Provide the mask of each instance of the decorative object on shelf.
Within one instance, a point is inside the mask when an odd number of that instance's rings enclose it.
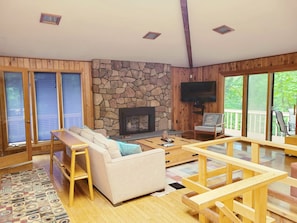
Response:
[[[165,129],[162,133],[162,138],[160,139],[165,140],[168,138],[168,133]]]
[[[165,129],[162,134],[162,136],[161,140],[166,142],[167,144],[171,144],[175,141],[171,138],[170,139],[168,133]],[[163,145],[165,146],[165,142]]]

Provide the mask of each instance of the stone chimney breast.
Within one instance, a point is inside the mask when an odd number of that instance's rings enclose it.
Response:
[[[119,135],[119,108],[151,107],[155,107],[155,130],[166,130],[170,128],[169,124],[171,115],[171,72],[169,64],[150,63],[140,62],[94,59],[92,62],[92,75],[93,79],[92,84],[94,96],[94,110],[96,114],[94,122],[95,124],[95,128],[102,128],[106,129],[109,136],[114,136]]]

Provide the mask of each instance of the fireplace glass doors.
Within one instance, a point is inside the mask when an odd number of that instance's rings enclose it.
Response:
[[[153,107],[138,107],[134,108],[120,108],[119,111],[120,134],[121,135],[125,135],[134,134],[138,133],[151,132],[155,131],[155,108]]]

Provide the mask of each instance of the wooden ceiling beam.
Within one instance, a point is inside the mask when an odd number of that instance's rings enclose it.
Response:
[[[182,16],[183,20],[184,31],[186,43],[187,52],[189,65],[190,68],[193,68],[192,55],[191,44],[190,33],[189,20],[188,15],[188,11],[187,0],[180,0]]]

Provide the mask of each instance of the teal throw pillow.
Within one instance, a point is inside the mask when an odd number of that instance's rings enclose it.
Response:
[[[126,143],[118,141],[117,142],[119,146],[119,149],[121,153],[122,157],[123,156],[139,153],[141,153],[142,152],[141,147],[141,146],[136,144]]]

